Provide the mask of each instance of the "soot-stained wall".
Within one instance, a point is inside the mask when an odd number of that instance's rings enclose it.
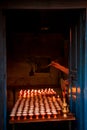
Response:
[[[68,61],[67,55],[69,42],[68,41],[67,37],[69,34],[69,26],[66,18],[63,11],[51,10],[50,11],[46,10],[20,10],[10,10],[12,11],[7,11],[6,15],[6,19],[7,39],[7,82],[8,86],[12,86],[33,85],[58,85],[60,75],[60,71],[52,67],[46,68],[43,71],[38,69],[40,71],[37,71],[37,64],[40,63],[42,64],[42,68],[47,65],[53,60],[57,59],[60,63],[61,64],[66,65]],[[33,69],[34,74],[30,73],[33,67]],[[40,59],[44,59],[44,61],[42,60]],[[53,23],[52,21],[53,18]]]

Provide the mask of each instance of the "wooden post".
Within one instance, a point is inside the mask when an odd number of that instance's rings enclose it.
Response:
[[[0,10],[0,130],[6,130],[6,119],[7,121],[6,116],[6,43],[5,38],[6,40],[5,31],[5,17],[3,15],[2,10]]]

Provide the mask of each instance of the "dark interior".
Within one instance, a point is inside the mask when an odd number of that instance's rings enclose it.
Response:
[[[24,53],[26,53],[30,56],[31,55],[43,55],[50,56],[50,54],[52,58],[59,57],[63,57],[64,59],[64,41],[67,40],[69,41],[69,32],[71,25],[75,23],[77,21],[79,12],[78,10],[69,10],[65,9],[67,10],[7,10],[6,13],[6,20],[7,34],[6,32],[7,38],[7,59],[10,59],[12,56],[12,59],[19,55],[24,55]],[[21,38],[17,39],[16,35],[19,34]],[[30,40],[28,34],[30,34],[32,38]],[[18,55],[16,54],[17,52],[18,54]],[[14,37],[14,41],[13,39]],[[53,52],[54,54],[52,54]],[[57,54],[55,54],[56,52]],[[44,39],[41,39],[42,38]],[[56,51],[57,49],[57,52]]]
[[[7,82],[8,90],[7,94],[8,96],[7,100],[8,119],[9,117],[9,113],[11,110],[14,104],[14,102],[17,98],[17,92],[16,90],[23,88],[37,88],[37,86],[41,88],[42,87],[49,87],[61,88],[60,80],[62,76],[66,76],[61,72],[58,70],[54,70],[49,67],[50,68],[44,68],[44,66],[48,65],[52,60],[56,60],[57,59],[59,63],[67,67],[69,67],[69,55],[70,31],[70,27],[74,25],[78,20],[79,14],[80,11],[75,9],[74,10],[64,9],[52,10],[48,9],[44,10],[19,10],[15,9],[17,10],[8,10],[4,13],[6,13],[6,39],[7,45],[6,43],[7,51]],[[42,126],[43,126],[43,129],[53,128],[59,128],[58,123],[55,122],[55,124],[51,126],[52,125],[48,123],[47,127],[42,124],[42,125],[38,125],[39,124],[33,125],[31,124],[29,128],[34,129],[37,127],[39,129],[37,130],[42,129]],[[63,129],[67,129],[68,127],[67,123],[64,124],[66,125],[63,126],[62,124],[60,129],[63,128]],[[33,65],[37,64],[40,63],[39,69],[34,68]],[[48,75],[49,75],[53,74],[55,76],[50,78]],[[24,123],[21,129],[21,130],[25,129]],[[15,93],[16,91],[16,96],[13,95],[13,91]],[[18,128],[19,130],[19,126],[15,126]],[[67,125],[67,127],[65,128],[64,126],[65,126]],[[32,67],[33,69],[33,74],[32,71]],[[53,82],[52,83],[52,78],[53,78]],[[56,77],[57,74],[57,79]]]

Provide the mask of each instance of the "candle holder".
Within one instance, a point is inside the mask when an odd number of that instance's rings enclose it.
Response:
[[[49,120],[51,117],[51,113],[49,112],[47,114]]]
[[[63,102],[62,107],[63,117],[65,117],[66,119],[68,112],[68,108],[67,110],[68,104],[67,106],[66,100],[67,99],[63,98]]]
[[[14,119],[15,115],[16,114],[12,113],[10,115],[12,122]]]
[[[57,117],[57,113],[53,113],[54,119],[58,118]]]
[[[33,113],[29,113],[30,119],[33,119]]]
[[[11,116],[11,120],[14,121],[14,116]]]
[[[22,113],[17,113],[16,116],[17,116],[17,120],[20,120],[21,114]]]
[[[62,114],[61,113],[61,110],[58,110],[58,115]]]
[[[45,113],[41,113],[42,119],[46,118],[45,117]]]
[[[17,120],[20,120],[20,116],[19,117],[18,115]]]
[[[28,119],[26,118],[28,117],[24,116],[24,120]]]
[[[39,119],[39,113],[35,113],[36,119]]]

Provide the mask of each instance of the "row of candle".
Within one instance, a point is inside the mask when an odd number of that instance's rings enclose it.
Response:
[[[35,90],[33,89],[29,90],[31,89],[25,90],[20,90],[19,95],[19,97],[28,98],[31,96],[32,97],[38,95],[56,95],[56,91],[54,89],[50,88],[46,89],[48,88],[44,89],[40,89],[36,90],[35,88]]]
[[[29,116],[30,118],[31,119],[36,116],[36,119],[38,119],[41,115],[43,119],[44,118],[47,116],[49,119],[53,114],[55,119],[57,117],[55,116],[61,113],[62,101],[59,97],[59,95],[57,99],[55,96],[49,97],[51,96],[42,95],[44,96],[39,95],[35,95],[35,96],[28,98],[19,98],[15,104],[12,110],[10,115],[11,119],[14,119],[14,117],[17,117],[18,121],[23,115],[24,119]]]

